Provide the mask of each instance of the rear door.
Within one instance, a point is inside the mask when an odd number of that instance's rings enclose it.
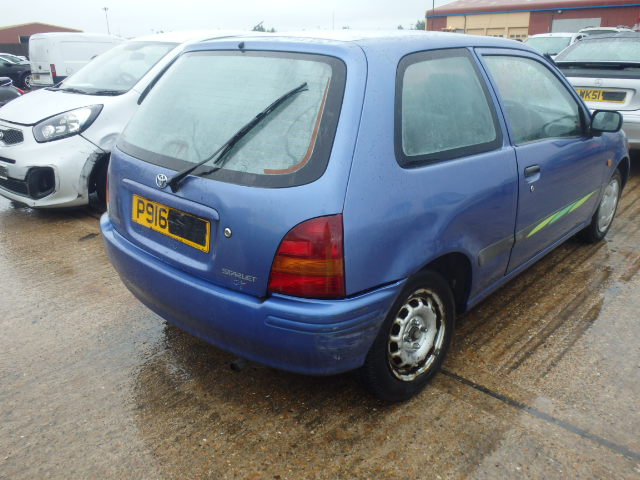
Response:
[[[617,69],[608,71],[604,70],[592,70],[562,69],[564,73],[591,110],[607,110],[630,111],[640,110],[640,63],[637,68]]]
[[[515,233],[516,241],[507,270],[512,271],[561,239],[591,216],[599,197],[608,158],[603,139],[588,135],[589,113],[567,82],[540,57],[521,51],[483,49],[479,51],[487,71],[493,79],[507,123],[510,137],[516,152],[519,180],[518,209]]]
[[[50,65],[52,61],[53,51],[55,44],[51,39],[45,38],[32,37],[29,41],[29,54],[32,76],[32,83],[36,85],[53,85],[53,80]]]

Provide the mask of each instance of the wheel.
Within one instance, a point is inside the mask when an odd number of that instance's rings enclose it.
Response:
[[[616,170],[612,176],[604,190],[600,203],[588,226],[579,232],[578,236],[584,241],[588,243],[596,243],[602,240],[606,235],[612,224],[617,208],[622,189],[622,180],[619,170]]]
[[[455,309],[453,295],[447,283],[441,275],[432,271],[426,271],[417,275],[409,281],[390,310],[372,346],[360,371],[360,376],[367,388],[375,395],[385,400],[395,402],[407,400],[421,390],[439,369],[450,345],[454,326]]]
[[[26,73],[21,79],[21,83],[23,88],[27,89],[31,89],[32,83],[32,77],[31,73]]]

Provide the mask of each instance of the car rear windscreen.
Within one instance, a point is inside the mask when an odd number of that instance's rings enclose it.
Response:
[[[613,37],[586,39],[574,44],[555,59],[559,62],[636,62],[640,64],[640,35],[635,36],[612,38]]]
[[[340,60],[329,56],[276,52],[207,51],[187,53],[180,57],[153,88],[126,129],[118,145],[123,151],[143,160],[180,171],[209,157],[227,142],[245,125],[276,100],[297,87],[303,87],[262,120],[216,163],[217,156],[195,171],[196,175],[247,185],[279,187],[308,183],[319,177],[325,170],[332,144],[343,93],[346,68]]]

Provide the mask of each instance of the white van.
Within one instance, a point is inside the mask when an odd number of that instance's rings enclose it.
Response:
[[[137,38],[117,46],[101,55],[55,87],[42,88],[13,100],[0,109],[0,195],[19,203],[38,208],[79,206],[89,203],[90,194],[95,193],[99,200],[104,201],[106,192],[106,173],[111,150],[121,132],[145,95],[145,91],[162,72],[182,51],[188,43],[249,33],[238,31],[192,31],[166,33]]]
[[[32,75],[32,88],[39,88],[54,85],[77,71],[95,57],[120,43],[124,40],[115,36],[103,34],[71,33],[60,33],[44,33],[32,35],[29,40],[29,53]]]

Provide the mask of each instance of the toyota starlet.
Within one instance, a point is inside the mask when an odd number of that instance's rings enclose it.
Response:
[[[231,38],[190,46],[150,88],[113,151],[109,168],[108,211],[100,221],[108,253],[123,282],[144,304],[170,322],[212,344],[247,359],[301,374],[327,375],[356,370],[372,393],[391,401],[402,401],[417,393],[439,369],[451,343],[456,314],[465,312],[574,234],[591,243],[602,240],[609,230],[629,171],[629,158],[618,112],[590,111],[556,67],[529,47],[513,41],[478,36],[419,32],[350,32]]]

